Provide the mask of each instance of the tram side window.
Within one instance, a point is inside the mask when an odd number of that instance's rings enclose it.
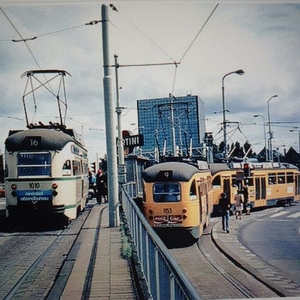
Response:
[[[285,183],[285,173],[278,173],[278,183],[281,184]]]
[[[269,185],[276,184],[276,174],[274,173],[269,173],[268,177],[268,181]]]
[[[67,176],[71,175],[71,162],[70,160],[66,160],[63,166],[63,168],[62,172],[63,176]]]
[[[153,185],[153,198],[155,202],[178,202],[181,200],[180,197],[180,185],[177,183],[157,183]]]
[[[33,153],[29,152],[25,153],[24,152],[20,152],[17,156],[17,170],[18,176],[51,176],[51,154],[48,152]]]
[[[74,160],[72,161],[73,169],[73,175],[80,175],[82,174],[81,170],[80,161]]]
[[[217,176],[213,179],[212,184],[214,186],[221,186],[221,178],[219,175]]]
[[[232,182],[232,186],[238,186],[236,178],[236,175],[232,175],[231,178]]]
[[[293,173],[288,172],[287,175],[287,183],[293,183],[294,182],[294,178]]]
[[[88,164],[84,162],[83,165],[83,174],[87,174],[88,172]]]
[[[190,200],[195,200],[197,199],[196,190],[196,182],[194,179],[190,187],[190,191],[189,196],[190,194]]]

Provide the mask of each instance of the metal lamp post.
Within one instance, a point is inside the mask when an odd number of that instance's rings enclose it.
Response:
[[[266,127],[265,119],[263,115],[257,115],[259,114],[253,116],[256,117],[262,117],[263,121],[264,135],[265,151],[265,158],[267,162],[268,159],[268,157],[267,152],[268,154],[267,147],[266,132],[266,130],[265,125]]]
[[[245,72],[241,69],[225,74],[222,79],[222,95],[223,113],[223,127],[224,145],[224,158],[227,158],[227,149],[226,124],[226,113],[225,100],[225,96],[224,79],[229,75],[234,74],[243,75],[244,73]]]
[[[273,158],[272,143],[273,135],[271,129],[270,113],[269,108],[269,104],[270,100],[276,97],[278,97],[278,95],[273,95],[267,102],[268,119],[269,131],[269,159],[272,163],[273,162]]]

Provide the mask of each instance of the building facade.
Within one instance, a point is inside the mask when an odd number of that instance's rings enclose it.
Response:
[[[163,98],[147,99],[137,100],[137,109],[138,115],[139,133],[144,135],[144,144],[141,148],[143,153],[153,153],[156,151],[165,156],[174,155],[184,156],[189,155],[192,149],[194,155],[198,155],[197,152],[201,152],[203,141],[205,134],[205,106],[203,101],[197,95],[188,95],[177,97],[171,96]]]

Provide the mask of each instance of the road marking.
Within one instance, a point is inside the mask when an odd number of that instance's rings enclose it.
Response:
[[[296,218],[300,217],[300,212],[296,212],[298,213],[295,213],[291,215],[287,216],[290,218]]]
[[[279,212],[269,217],[274,218],[280,216],[281,216],[288,213],[288,211],[281,211],[283,212]]]

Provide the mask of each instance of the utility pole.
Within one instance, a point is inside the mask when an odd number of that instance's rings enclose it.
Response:
[[[122,202],[122,184],[126,182],[126,168],[124,160],[124,152],[123,145],[122,128],[121,115],[123,107],[121,107],[119,92],[118,73],[119,64],[118,63],[118,57],[115,53],[114,57],[115,59],[115,70],[116,90],[116,94],[117,100],[116,107],[117,117],[118,139],[118,171],[119,193],[119,201]]]
[[[119,93],[118,74],[118,70],[119,66],[118,61],[118,57],[115,53],[114,57],[115,59],[115,70],[116,88],[117,106],[116,105],[117,118],[118,138],[118,151],[119,165],[123,165],[124,163],[124,157],[123,144],[122,139],[123,141],[122,132],[121,115],[123,107],[121,107]]]
[[[109,42],[108,23],[109,25],[108,9],[107,5],[103,4],[101,8],[102,16],[102,30],[103,52],[103,60],[104,74],[103,83],[104,95],[105,117],[106,134],[107,154],[107,165],[108,187],[109,213],[109,227],[115,227],[119,226],[119,217],[118,194],[118,183],[117,160],[116,145],[114,117],[114,108],[112,86],[112,79],[110,67],[109,56]]]
[[[177,155],[176,146],[175,134],[174,117],[174,111],[173,100],[173,96],[170,92],[169,96],[170,100],[170,111],[171,127],[171,131],[172,143],[172,147],[173,155],[175,156],[179,156]]]

